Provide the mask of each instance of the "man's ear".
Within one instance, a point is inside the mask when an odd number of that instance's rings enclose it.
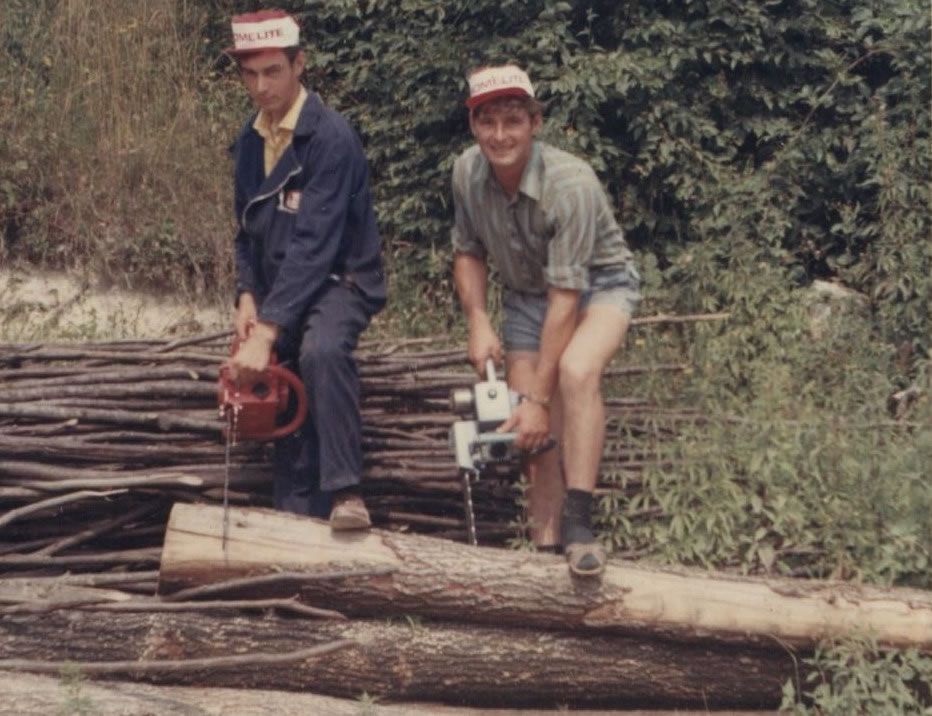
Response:
[[[540,130],[542,126],[542,114],[536,114],[531,117],[532,127],[532,136],[536,136]]]
[[[475,137],[477,136],[475,125],[475,113],[473,110],[469,110],[469,124],[472,135]]]
[[[293,64],[299,76],[302,73],[305,67],[305,58],[303,50],[299,50],[296,55]]]

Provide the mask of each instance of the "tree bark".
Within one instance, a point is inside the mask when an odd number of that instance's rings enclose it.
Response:
[[[266,688],[255,690],[159,686],[127,682],[89,682],[76,678],[70,680],[39,675],[6,673],[0,672],[0,692],[4,697],[4,713],[19,716],[47,716],[57,714],[90,713],[96,716],[120,716],[150,714],[194,714],[201,716],[251,715],[302,716],[321,714],[328,716],[457,716],[540,716],[540,711],[491,709],[410,703],[385,704],[359,694],[349,699],[273,690]],[[682,711],[626,711],[623,716],[684,716]],[[618,711],[592,710],[573,710],[574,716],[620,716]],[[777,716],[775,712],[728,711],[728,716]]]
[[[263,509],[230,508],[228,540],[223,544],[223,509],[215,506],[176,504],[169,519],[161,561],[160,589],[162,593],[242,576],[278,571],[309,572],[350,566],[391,568],[392,574],[336,582],[310,581],[295,586],[307,603],[357,615],[383,616],[418,614],[428,618],[544,629],[595,631],[691,641],[704,640],[779,648],[785,644],[809,646],[824,638],[839,638],[855,631],[872,635],[880,645],[932,651],[932,593],[903,589],[880,589],[838,582],[751,578],[692,570],[653,568],[611,561],[601,581],[572,579],[563,560],[552,556],[468,546],[428,537],[374,531],[363,534],[333,534],[325,522]]]
[[[51,407],[30,404],[0,403],[0,417],[47,419],[73,419],[86,422],[139,427],[149,427],[165,431],[175,429],[190,430],[210,434],[219,435],[224,425],[217,419],[209,420],[157,412],[139,413],[128,410],[105,410],[85,408]]]
[[[435,701],[477,706],[557,706],[561,704],[622,707],[772,707],[779,703],[782,685],[795,674],[790,654],[734,647],[709,648],[701,645],[652,643],[621,636],[581,636],[514,628],[466,627],[408,621],[319,622],[274,616],[254,617],[183,613],[131,613],[69,610],[37,615],[11,614],[0,619],[0,670],[10,667],[11,660],[72,661],[77,672],[100,671],[101,662],[140,662],[138,672],[124,665],[110,675],[163,684],[296,690],[353,698],[365,693],[383,700]],[[287,654],[348,639],[356,644],[328,654],[283,665],[262,664],[263,657]],[[182,661],[232,656],[239,656],[240,665],[183,668]],[[172,665],[171,670],[157,668],[164,662]]]

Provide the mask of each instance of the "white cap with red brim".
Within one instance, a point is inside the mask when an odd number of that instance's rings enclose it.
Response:
[[[234,16],[231,23],[234,42],[233,47],[227,48],[226,53],[234,55],[262,51],[262,50],[295,47],[299,46],[299,27],[294,18],[284,11],[276,10],[267,10]]]
[[[470,95],[465,104],[471,109],[487,101],[504,96],[534,97],[534,89],[526,72],[514,65],[482,68],[469,76],[468,80]]]

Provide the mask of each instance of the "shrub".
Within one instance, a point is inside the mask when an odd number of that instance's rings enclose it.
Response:
[[[925,715],[929,713],[932,696],[932,659],[913,650],[903,651],[881,651],[869,638],[861,637],[838,643],[822,644],[812,658],[804,660],[804,665],[810,670],[804,684],[794,686],[791,682],[785,686],[781,712],[797,714],[816,714],[828,716],[846,716],[850,714],[874,714],[881,716]]]
[[[616,200],[631,243],[657,256],[661,268],[671,267],[682,253],[721,237],[719,260],[729,261],[727,232],[768,244],[768,263],[792,269],[786,279],[799,282],[827,276],[839,277],[869,295],[890,339],[913,341],[919,351],[927,344],[930,254],[928,210],[930,70],[927,9],[913,0],[888,3],[881,14],[871,2],[857,0],[825,6],[812,0],[737,5],[720,0],[702,3],[518,2],[409,0],[401,3],[308,0],[293,6],[306,14],[314,83],[358,124],[365,135],[375,174],[379,215],[388,237],[419,243],[445,242],[450,220],[448,181],[452,159],[469,141],[464,108],[465,72],[474,65],[514,60],[527,67],[549,109],[545,137],[591,161]]]

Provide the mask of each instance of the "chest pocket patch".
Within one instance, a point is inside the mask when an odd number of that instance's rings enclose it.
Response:
[[[284,211],[291,213],[296,213],[300,207],[301,197],[301,191],[297,190],[282,190],[279,195],[278,209]]]

